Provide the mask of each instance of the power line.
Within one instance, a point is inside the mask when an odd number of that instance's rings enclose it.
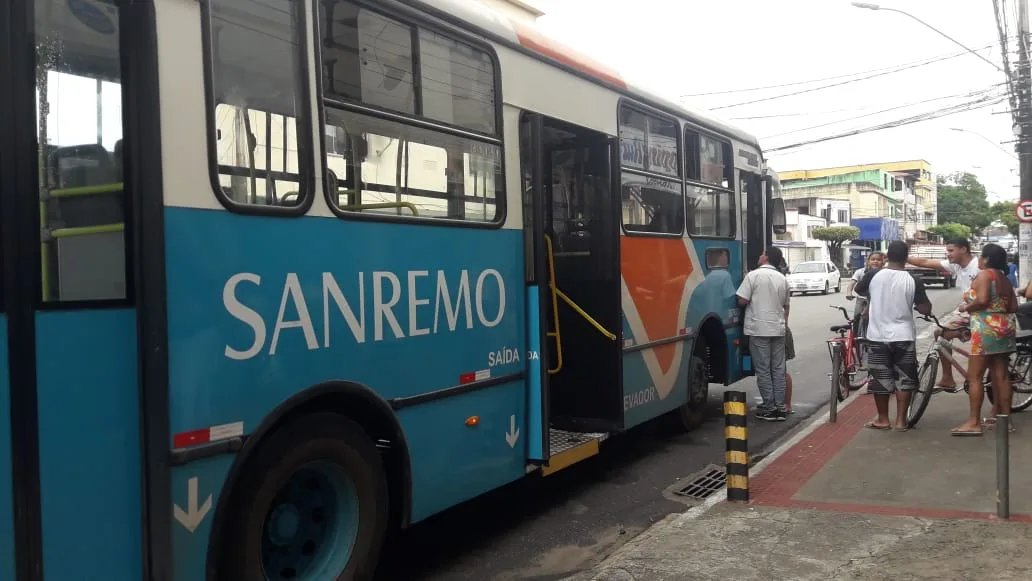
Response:
[[[860,75],[890,71],[898,68],[914,65],[930,64],[940,58],[952,58],[969,54],[965,51],[945,54],[920,60],[874,69],[804,81],[798,81],[766,86],[716,91],[711,92],[680,95],[681,98],[708,96],[759,91],[764,90],[817,83],[848,78]],[[989,44],[979,49],[991,48],[994,44]]]
[[[781,151],[843,138],[881,130],[894,128],[959,113],[978,109],[1002,103],[1006,98],[998,98],[994,100],[984,98],[975,101],[962,104],[937,111],[930,112],[895,121],[827,136],[787,145],[765,149],[766,152],[772,152]]]
[[[769,97],[727,105],[716,107],[711,107],[710,110],[717,110],[737,107],[789,97],[844,85],[869,79],[887,75],[959,57],[968,53],[964,52],[938,58],[894,69],[890,71],[873,74],[840,82]],[[984,50],[994,45],[987,45],[975,50]]]
[[[802,132],[856,120],[918,105],[947,99],[962,98],[985,97],[994,89],[1003,85],[1001,84],[987,88],[962,94],[943,96],[912,102],[849,118],[837,120],[773,135],[763,137],[760,139],[769,139]]]

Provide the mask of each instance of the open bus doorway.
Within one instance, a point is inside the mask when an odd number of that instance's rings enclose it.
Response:
[[[543,427],[549,430],[545,457],[552,468],[558,454],[586,443],[596,444],[605,432],[622,428],[621,348],[618,338],[620,329],[619,210],[613,187],[615,140],[602,133],[530,113],[521,120],[521,151],[524,169],[528,280],[540,290],[537,310],[540,314],[541,382]]]

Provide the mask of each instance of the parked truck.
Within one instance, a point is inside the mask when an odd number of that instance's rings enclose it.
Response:
[[[948,270],[942,268],[934,269],[919,267],[908,264],[906,268],[913,275],[921,280],[927,285],[942,285],[943,289],[953,288],[956,284],[956,277]],[[910,247],[910,256],[943,261],[947,259],[946,245],[930,245],[915,245]]]

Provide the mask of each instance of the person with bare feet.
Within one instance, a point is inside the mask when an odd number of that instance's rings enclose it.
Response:
[[[907,263],[924,268],[946,270],[956,277],[956,286],[962,294],[968,291],[972,282],[979,273],[978,261],[971,253],[969,240],[962,238],[955,238],[946,242],[947,260],[943,261],[917,257],[909,257]],[[946,341],[943,345],[945,349],[952,351],[952,341],[956,339],[966,340],[967,330],[970,318],[968,314],[958,308],[940,319],[940,323],[952,330],[944,332],[936,328],[935,337],[943,337]],[[935,387],[935,391],[945,391],[956,392],[957,386],[953,374],[953,368],[944,357],[940,359],[940,378]]]
[[[994,395],[994,416],[984,421],[988,428],[995,420],[995,412],[1010,414],[1012,394],[1008,368],[1010,355],[1016,349],[1016,325],[1014,314],[1018,307],[1015,292],[1007,277],[1007,264],[1006,251],[999,245],[990,243],[985,245],[978,260],[981,270],[968,291],[964,293],[960,310],[971,314],[971,354],[968,367],[968,378],[970,403],[968,420],[950,432],[955,436],[982,436],[983,427],[980,417],[984,389],[983,378],[987,368],[990,372]]]
[[[926,294],[923,283],[905,270],[909,247],[903,241],[893,241],[886,251],[888,262],[884,268],[867,272],[856,288],[856,293],[869,298],[869,311],[867,337],[869,344],[868,366],[870,377],[868,391],[874,395],[878,416],[864,425],[867,429],[907,431],[906,414],[913,391],[917,389],[918,369],[916,351],[916,327],[913,314],[914,309],[925,315],[931,312],[931,304]],[[896,420],[891,422],[889,416],[889,399],[894,392],[896,397]]]

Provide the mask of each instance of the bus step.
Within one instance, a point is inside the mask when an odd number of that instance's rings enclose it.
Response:
[[[604,433],[592,433],[572,432],[550,428],[550,450],[551,454],[548,461],[548,465],[542,468],[542,475],[547,476],[588,458],[598,454],[600,442],[608,436]]]

